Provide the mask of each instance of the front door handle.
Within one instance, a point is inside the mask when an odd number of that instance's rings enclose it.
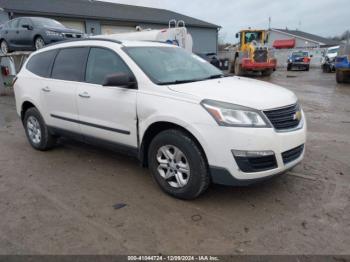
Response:
[[[49,87],[45,87],[41,89],[43,90],[41,91],[47,92],[51,92],[51,89]]]
[[[80,93],[79,96],[82,98],[90,98],[90,96],[88,92],[82,92],[84,93]]]

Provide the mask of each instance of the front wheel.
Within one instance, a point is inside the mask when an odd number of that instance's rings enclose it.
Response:
[[[9,50],[7,42],[4,40],[2,40],[0,44],[1,52],[1,53],[5,55],[9,53]]]
[[[41,48],[45,47],[45,43],[42,37],[39,36],[35,38],[34,45],[36,50],[43,49]]]
[[[340,70],[336,70],[336,79],[337,83],[344,83],[344,72]]]
[[[184,132],[177,130],[167,130],[158,134],[153,140],[150,145],[148,155],[149,166],[151,170],[153,177],[162,190],[168,194],[177,198],[187,200],[196,198],[208,188],[210,179],[206,161],[202,152],[194,141]]]

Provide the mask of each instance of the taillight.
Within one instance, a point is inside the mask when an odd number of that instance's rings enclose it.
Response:
[[[10,75],[10,71],[8,67],[6,66],[2,66],[1,68],[1,72],[3,76],[9,76]]]
[[[306,63],[309,63],[310,62],[310,58],[308,57],[304,57],[303,61]]]

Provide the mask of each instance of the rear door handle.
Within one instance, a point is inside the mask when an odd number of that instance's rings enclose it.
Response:
[[[49,87],[45,87],[41,89],[43,90],[41,91],[47,92],[51,92],[51,89]]]
[[[90,98],[90,96],[88,92],[82,92],[84,93],[80,93],[79,96],[82,98]]]

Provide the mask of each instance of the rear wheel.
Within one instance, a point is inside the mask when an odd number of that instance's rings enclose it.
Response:
[[[25,113],[24,120],[23,118],[23,123],[25,130],[27,138],[32,147],[37,150],[44,151],[51,149],[55,145],[56,139],[50,134],[48,129],[39,111],[35,108],[29,108]]]
[[[153,177],[163,191],[170,195],[180,199],[194,199],[204,192],[209,187],[209,174],[205,157],[195,142],[184,132],[177,130],[166,130],[157,135],[153,140],[150,145],[148,154],[149,164]]]
[[[35,38],[34,45],[36,50],[38,50],[44,47],[45,45],[45,43],[42,37],[40,36],[39,36]]]
[[[273,71],[272,69],[269,69],[265,70],[261,72],[262,76],[267,76],[265,77],[271,76],[271,75]]]
[[[336,79],[337,83],[344,83],[344,72],[340,70],[336,70]]]
[[[7,42],[4,40],[2,40],[0,45],[2,54],[3,54],[5,55],[9,53],[9,50]]]

